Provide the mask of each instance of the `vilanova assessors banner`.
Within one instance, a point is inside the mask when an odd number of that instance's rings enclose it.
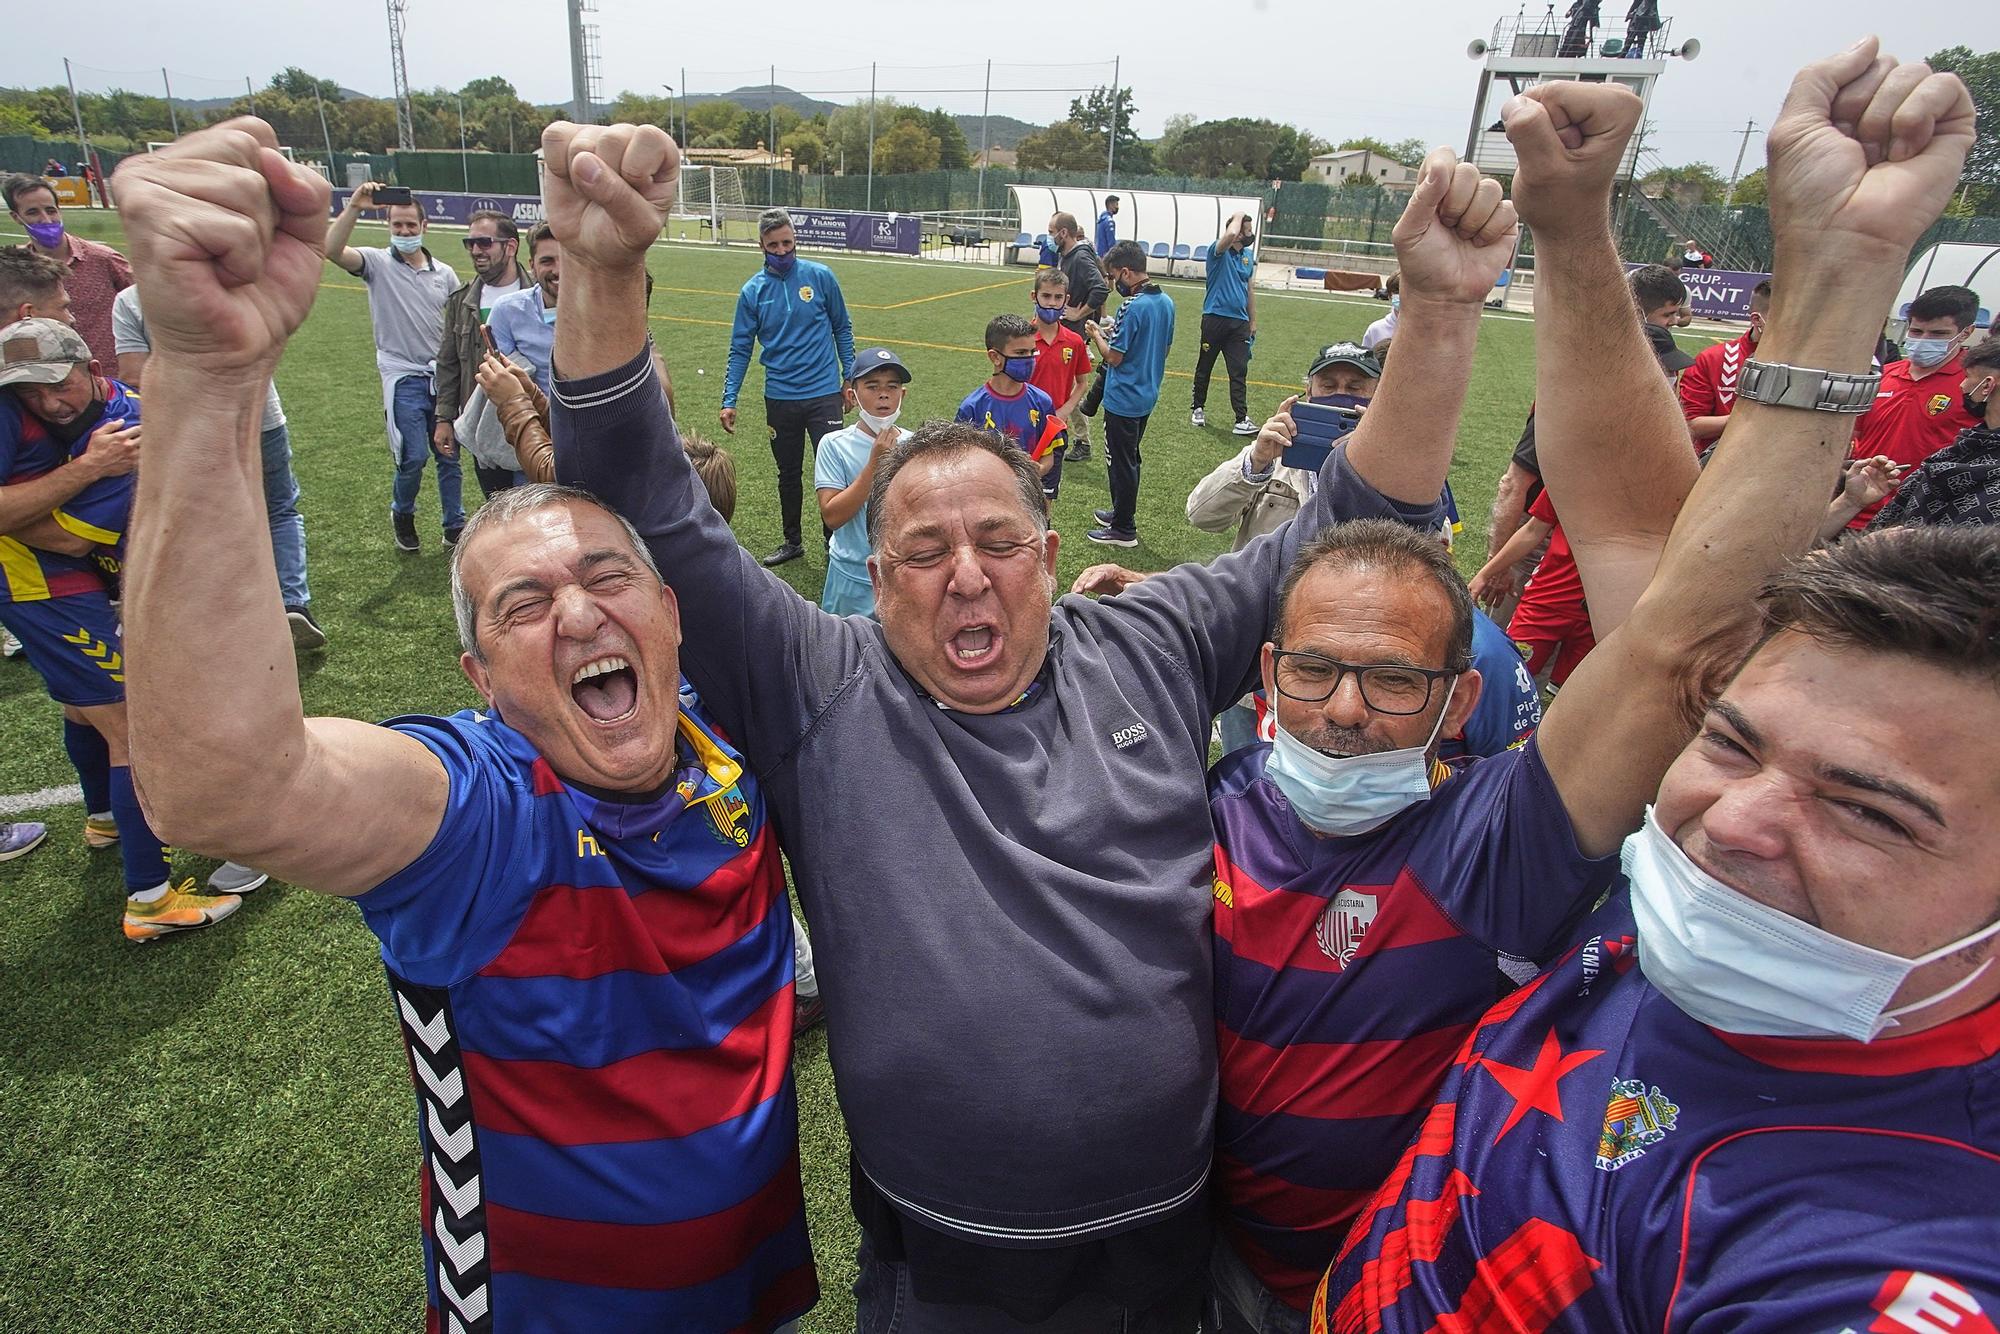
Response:
[[[1693,313],[1698,317],[1748,321],[1753,288],[1772,276],[1767,273],[1688,267],[1677,271],[1689,293]],[[1628,272],[1642,266],[1627,264]]]
[[[920,251],[920,221],[912,216],[813,209],[790,209],[799,245],[914,255]],[[524,230],[543,220],[543,208],[538,196],[419,191],[415,191],[431,223],[464,226],[474,211],[491,209],[509,216]],[[337,215],[354,191],[344,188],[333,191],[332,209]]]

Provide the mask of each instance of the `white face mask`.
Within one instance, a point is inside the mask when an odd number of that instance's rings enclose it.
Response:
[[[405,254],[414,253],[423,247],[424,236],[420,233],[411,235],[391,234],[390,241],[393,247],[398,251]]]
[[[861,424],[874,434],[879,434],[896,423],[900,416],[900,405],[885,416],[876,416],[863,409],[857,409]]]
[[[1338,837],[1369,833],[1411,806],[1430,799],[1428,752],[1449,709],[1457,678],[1453,678],[1430,737],[1419,746],[1345,757],[1331,757],[1309,746],[1278,725],[1266,771],[1302,822],[1319,833]]]
[[[1793,1037],[1844,1037],[1866,1043],[1896,1024],[1897,1017],[1937,1005],[1971,985],[1992,964],[1990,959],[1968,976],[1932,996],[1887,1011],[1886,1005],[1914,969],[1951,955],[2000,931],[2000,922],[1910,960],[1841,938],[1752,899],[1700,870],[1659,825],[1650,807],[1643,828],[1625,841],[1622,859],[1631,887],[1640,967],[1650,982],[1691,1018],[1731,1034]]]

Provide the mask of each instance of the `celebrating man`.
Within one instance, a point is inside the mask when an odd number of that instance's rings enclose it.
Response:
[[[879,462],[867,508],[878,622],[825,615],[755,564],[705,503],[653,381],[639,274],[673,193],[679,155],[657,128],[554,125],[544,135],[549,217],[565,249],[553,416],[559,476],[615,497],[671,578],[687,632],[687,666],[724,729],[767,781],[820,956],[833,1062],[854,1150],[853,1200],[863,1228],[859,1313],[863,1330],[1187,1328],[1199,1303],[1216,1079],[1208,927],[1213,874],[1203,779],[1211,717],[1247,688],[1280,571],[1299,542],[1330,522],[1373,515],[1434,523],[1483,299],[1512,249],[1512,210],[1446,151],[1431,162],[1394,234],[1412,296],[1396,360],[1367,419],[1330,457],[1298,522],[1207,567],[1182,566],[1107,604],[1054,600],[1055,550],[1037,468],[1026,455],[974,426],[938,423],[918,431]],[[825,794],[860,783],[889,819],[861,820]]]

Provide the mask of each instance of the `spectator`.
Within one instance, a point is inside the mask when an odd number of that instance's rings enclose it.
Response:
[[[385,206],[392,246],[357,248],[347,245],[362,212],[377,207],[373,201],[381,186],[372,180],[356,188],[326,233],[326,253],[340,268],[363,279],[367,289],[394,476],[391,505],[394,545],[403,553],[420,550],[414,510],[428,455],[435,458],[444,544],[455,545],[465,521],[460,458],[448,435],[439,435],[434,386],[437,353],[442,341],[444,308],[461,281],[450,267],[438,262],[425,245],[427,219],[420,201]]]
[[[1365,351],[1375,351],[1380,344],[1394,337],[1399,319],[1401,280],[1401,273],[1392,273],[1385,284],[1384,291],[1390,306],[1388,313],[1370,324],[1364,332],[1361,342]]]
[[[1765,331],[1772,297],[1772,281],[1766,277],[1753,287],[1747,330],[1740,336],[1702,349],[1678,382],[1678,392],[1691,434],[1698,448],[1705,453],[1722,433],[1735,400],[1743,365],[1752,357]]]
[[[1075,216],[1061,211],[1051,216],[1048,233],[1059,249],[1058,267],[1067,279],[1068,299],[1061,322],[1081,339],[1087,339],[1087,325],[1102,318],[1109,291],[1097,251],[1085,240]],[[1088,391],[1079,411],[1068,415],[1071,445],[1066,462],[1087,462],[1091,456],[1088,416],[1096,410],[1089,398],[1101,394],[1103,367],[1099,366],[1093,387]]]
[[[535,224],[528,236],[529,268],[532,280],[521,292],[495,300],[488,322],[495,351],[504,358],[519,356],[527,361],[537,385],[546,396],[552,385],[552,354],[560,279],[561,248],[546,222]]]
[[[1964,354],[1961,408],[1976,421],[1949,446],[1924,460],[1870,523],[1871,531],[1907,524],[1936,525],[1989,525],[2000,523],[2000,340],[1990,337]]]
[[[1047,395],[1055,406],[1053,414],[1070,432],[1072,457],[1075,452],[1075,435],[1082,418],[1076,413],[1091,381],[1092,360],[1084,337],[1060,321],[1068,300],[1068,279],[1060,269],[1039,270],[1033,284],[1035,367],[1031,383]]]
[[[267,387],[260,427],[260,451],[263,489],[281,596],[294,647],[304,652],[326,647],[327,636],[311,613],[304,520],[297,507],[300,493],[294,470],[288,424],[274,379]],[[140,303],[137,286],[121,291],[114,304],[114,323],[120,380],[136,390],[141,388],[145,363],[151,355],[151,340]]]
[[[1628,277],[1628,286],[1642,322],[1670,330],[1680,325],[1680,312],[1689,298],[1688,291],[1677,273],[1664,265],[1644,265],[1632,271]]]
[[[1120,199],[1117,194],[1106,195],[1103,209],[1096,220],[1094,240],[1096,254],[1106,256],[1117,241],[1115,220],[1120,208]]]
[[[815,485],[822,522],[830,530],[828,568],[819,607],[834,615],[876,615],[876,596],[869,570],[867,503],[879,463],[909,433],[896,426],[910,374],[899,358],[887,348],[872,348],[859,353],[845,395],[859,415],[857,423],[825,437],[815,458]]]
[[[275,607],[241,594],[240,581],[274,582],[260,517],[225,455],[200,446],[255,411],[254,382],[227,369],[271,366],[311,306],[319,275],[305,238],[324,216],[328,187],[298,167],[265,194],[214,202],[210,172],[241,152],[231,138],[205,131],[125,168],[124,189],[148,298],[216,331],[196,339],[158,322],[149,393],[166,425],[137,510],[141,539],[125,611],[147,672],[134,680],[134,738],[147,770],[147,798],[179,842],[254,847],[296,883],[353,899],[381,943],[415,1078],[426,1202],[422,1222],[430,1325],[772,1331],[806,1311],[817,1296],[797,1164],[796,1113],[788,1063],[794,1000],[785,881],[759,781],[680,680],[675,605],[628,526],[589,497],[555,487],[514,487],[481,507],[452,556],[452,595],[466,672],[484,704],[451,717],[404,717],[383,728],[304,716],[295,679],[261,667],[282,629]],[[159,261],[174,222],[230,242],[230,257],[258,277],[224,287],[219,264]],[[216,636],[255,666],[232,672],[172,647],[198,636]],[[662,1225],[700,1233],[699,1255],[657,1244]],[[213,318],[249,296],[264,319]],[[312,820],[273,820],[269,811],[311,807]],[[230,127],[273,144],[260,121]]]
[[[9,420],[0,434],[0,557],[0,616],[66,716],[65,745],[78,767],[87,808],[86,841],[96,847],[119,842],[127,894],[122,922],[124,936],[139,942],[224,921],[267,877],[229,862],[210,875],[206,894],[189,877],[174,885],[167,853],[141,809],[129,768],[123,639],[103,573],[97,547],[122,548],[139,441],[138,404],[117,382],[102,378],[79,332],[60,320],[32,319],[0,328],[0,414]]]
[[[45,160],[42,175],[46,177],[58,178],[67,175],[66,170],[61,162],[52,156]]]
[[[111,310],[116,293],[132,283],[132,268],[123,255],[109,246],[67,233],[54,188],[39,177],[22,174],[7,176],[1,189],[14,222],[28,232],[28,251],[62,265],[71,319],[90,347],[94,359],[107,366],[116,365]]]
[[[565,247],[565,271],[555,414],[559,475],[600,489],[628,512],[669,577],[686,627],[687,671],[768,787],[826,972],[829,1040],[854,1151],[852,1197],[861,1226],[859,1329],[1189,1328],[1199,1307],[1215,1084],[1207,915],[1214,867],[1202,780],[1212,712],[1241,694],[1269,622],[1271,586],[1289,551],[1331,520],[1391,514],[1433,523],[1483,298],[1512,249],[1511,211],[1473,169],[1435,164],[1395,230],[1407,275],[1426,284],[1423,317],[1407,327],[1377,411],[1329,459],[1312,501],[1293,526],[1209,568],[1182,565],[1108,605],[1054,599],[1055,548],[1036,472],[1021,452],[963,424],[933,423],[882,461],[868,505],[880,621],[827,617],[745,556],[724,527],[691,499],[692,477],[646,369],[647,334],[635,278],[679,170],[669,140],[653,127],[556,127],[544,138],[549,206]],[[825,794],[858,781],[893,820],[855,820]],[[584,175],[608,226],[568,229],[584,210],[571,178]],[[654,167],[650,178],[588,172],[596,153]]]
[[[1202,312],[1201,343],[1193,378],[1191,423],[1198,428],[1206,425],[1204,410],[1213,364],[1219,354],[1223,359],[1228,373],[1230,401],[1235,420],[1233,435],[1244,436],[1257,435],[1258,425],[1249,418],[1247,399],[1247,372],[1256,333],[1254,282],[1256,263],[1254,251],[1254,225],[1249,215],[1232,215],[1206,259],[1206,285]]]
[[[1107,459],[1110,471],[1111,509],[1096,512],[1100,524],[1086,534],[1093,543],[1130,548],[1137,545],[1136,511],[1141,463],[1140,447],[1149,417],[1157,401],[1174,330],[1175,308],[1171,298],[1146,277],[1146,255],[1135,242],[1126,241],[1114,246],[1105,258],[1105,266],[1122,299],[1115,332],[1108,341],[1098,324],[1085,326],[1098,358],[1106,367],[1104,402]]]
[[[1966,411],[1959,388],[1964,375],[1963,350],[1974,331],[1979,302],[1977,293],[1963,286],[1943,286],[1924,291],[1910,304],[1904,360],[1884,366],[1882,387],[1873,407],[1856,425],[1851,456],[1859,460],[1882,455],[1910,470],[1980,423],[1980,416]],[[1880,503],[1858,512],[1847,526],[1850,531],[1864,530],[1880,508]]]
[[[510,215],[495,209],[478,209],[469,214],[467,233],[461,240],[473,263],[473,278],[448,296],[442,315],[443,337],[437,352],[434,443],[440,453],[460,454],[455,423],[474,394],[477,368],[487,349],[484,329],[497,302],[535,286],[518,258],[519,228]],[[514,470],[484,463],[474,457],[475,477],[485,497],[516,483]],[[499,348],[504,356],[513,349]]]
[[[1471,1025],[1417,1137],[1360,1218],[1312,1310],[1314,1327],[1407,1334],[1481,1312],[1506,1312],[1516,1327],[1577,1330],[1917,1328],[1972,1324],[2000,1305],[1991,1202],[2000,1182],[1995,1132],[1980,1095],[1996,1067],[1990,1036],[2000,977],[1983,958],[2000,909],[1984,872],[1999,836],[1977,813],[1995,798],[1986,723],[2000,724],[1993,636],[2000,557],[1989,534],[1877,534],[1782,568],[1808,544],[1844,443],[1789,394],[1780,402],[1739,401],[1724,444],[1688,500],[1651,584],[1609,651],[1578,672],[1572,691],[1615,676],[1642,702],[1617,706],[1627,746],[1589,775],[1604,819],[1595,829],[1571,812],[1582,852],[1609,852],[1623,831],[1627,879],[1564,962]],[[1950,199],[1972,140],[1972,102],[1957,79],[1877,62],[1872,38],[1802,73],[1771,132],[1772,208],[1782,291],[1763,354],[1812,375],[1811,400],[1847,412],[1867,399],[1874,313],[1893,296],[1909,249]],[[1579,478],[1559,465],[1552,373],[1575,363],[1539,358],[1552,487],[1574,515]],[[1862,123],[1866,152],[1832,114],[1883,87],[1887,102]],[[1574,719],[1559,700],[1537,739],[1546,750]],[[1527,153],[1517,180],[1539,243],[1549,219],[1532,206]],[[1648,632],[1667,623],[1696,630],[1661,645]],[[1853,707],[1893,681],[1894,705]],[[1635,660],[1657,664],[1651,688],[1631,678]],[[1600,471],[1600,491],[1630,484],[1617,470]],[[1720,617],[1721,642],[1699,632]]]
[[[29,318],[48,318],[75,325],[65,284],[65,270],[61,264],[25,246],[0,247],[0,323],[10,323]]]
[[[803,458],[808,437],[816,450],[823,436],[843,426],[843,381],[854,359],[853,337],[845,302],[833,272],[825,266],[796,256],[794,226],[784,208],[772,208],[761,214],[758,225],[765,266],[744,284],[739,295],[719,418],[726,432],[735,433],[738,399],[754,343],[761,342],[765,379],[765,411],[776,468],[784,541],[763,560],[771,568],[804,556],[801,528]]]
[[[1057,497],[1066,442],[1062,420],[1056,416],[1050,395],[1030,383],[1036,367],[1036,341],[1033,323],[1021,315],[1005,314],[990,319],[985,332],[985,346],[991,369],[990,377],[961,402],[954,420],[997,433],[1036,462],[1046,500],[1051,502]]]

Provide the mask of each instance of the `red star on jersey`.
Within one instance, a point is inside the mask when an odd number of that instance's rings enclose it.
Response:
[[[1480,1058],[1480,1063],[1516,1102],[1495,1137],[1495,1145],[1531,1110],[1541,1111],[1560,1122],[1564,1119],[1559,1096],[1559,1083],[1564,1076],[1604,1053],[1600,1050],[1577,1050],[1563,1055],[1553,1027],[1546,1036],[1531,1068],[1524,1069],[1498,1063],[1487,1057]]]

